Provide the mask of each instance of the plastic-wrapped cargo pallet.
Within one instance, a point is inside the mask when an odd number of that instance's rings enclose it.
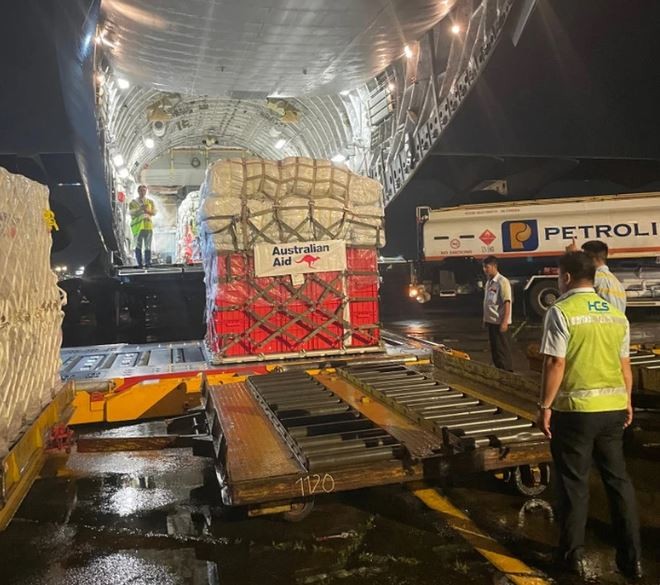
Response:
[[[9,173],[0,167],[0,456],[4,455],[19,436],[24,426],[29,425],[52,399],[60,384],[59,378],[63,293],[57,286],[57,279],[50,266],[51,235],[46,216],[49,209],[47,188],[22,176]]]
[[[380,349],[378,295],[377,249],[384,245],[382,188],[378,182],[327,161],[295,157],[277,161],[257,159],[220,161],[209,167],[202,189],[199,213],[202,252],[207,292],[207,344],[215,362],[273,357],[360,352]]]
[[[177,240],[176,263],[187,264],[197,263],[201,261],[201,256],[199,234],[199,228],[197,218],[197,214],[200,202],[199,191],[191,191],[180,204],[177,213],[176,242]]]

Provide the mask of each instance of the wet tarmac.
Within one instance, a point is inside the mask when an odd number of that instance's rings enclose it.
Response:
[[[242,511],[223,508],[211,461],[193,456],[189,449],[171,449],[158,452],[122,453],[74,453],[67,459],[52,461],[32,489],[9,528],[0,535],[0,584],[38,585],[317,584],[448,584],[502,584],[508,582],[434,513],[400,486],[319,497],[313,513],[302,523],[287,523],[277,517],[247,518]],[[503,482],[489,475],[453,479],[451,485],[437,486],[457,507],[467,511],[480,528],[500,540],[518,557],[547,574],[552,582],[568,585],[579,582],[558,570],[551,557],[558,530],[552,514],[553,489],[532,500],[513,493]],[[642,521],[647,584],[660,584],[660,565],[656,559],[660,532],[660,465],[656,454],[660,438],[657,419],[640,414],[645,430],[636,430],[627,445],[629,467],[636,486]],[[387,327],[430,338],[470,352],[476,360],[488,361],[486,335],[468,307],[462,312],[438,306],[411,318],[392,317]],[[594,583],[617,584],[626,582],[615,570],[611,535],[604,492],[594,477],[588,532],[588,555]],[[527,342],[539,340],[540,324],[523,326],[516,342],[516,368],[527,369],[524,352]],[[633,323],[633,338],[660,336],[660,320],[647,316]],[[143,432],[133,426],[131,433]]]
[[[240,511],[222,509],[210,462],[193,456],[188,450],[168,450],[157,453],[109,454],[72,454],[65,468],[37,482],[8,530],[0,536],[0,557],[3,567],[1,583],[82,585],[129,584],[300,583],[437,583],[441,574],[443,583],[493,583],[491,567],[457,536],[441,526],[409,494],[400,488],[363,491],[321,499],[310,517],[298,524],[285,523],[277,517],[248,518]]]

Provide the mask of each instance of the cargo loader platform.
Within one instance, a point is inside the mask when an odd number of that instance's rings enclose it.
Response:
[[[60,374],[64,380],[87,381],[120,379],[171,374],[236,371],[259,371],[260,366],[268,367],[278,365],[293,367],[301,364],[324,363],[341,363],[347,360],[376,359],[374,360],[408,358],[412,360],[423,358],[429,359],[432,346],[437,348],[437,344],[402,336],[386,331],[381,331],[385,346],[376,353],[368,352],[361,354],[322,356],[302,356],[298,358],[279,359],[269,358],[243,365],[239,363],[219,367],[212,365],[203,341],[194,341],[144,344],[117,344],[64,348],[61,352],[62,365]]]
[[[636,348],[632,350],[630,356],[633,375],[633,405],[637,408],[656,410],[660,410],[660,349],[657,345],[650,349]]]
[[[73,381],[76,389],[75,410],[70,425],[125,422],[181,415],[200,404],[202,375],[213,385],[244,381],[247,376],[264,374],[274,370],[304,369],[309,370],[340,366],[352,363],[390,362],[395,363],[420,363],[429,360],[431,348],[437,345],[384,332],[385,348],[378,352],[328,356],[309,356],[285,360],[271,358],[258,361],[217,366],[210,363],[202,341],[150,344],[117,344],[63,349],[61,375],[64,380]]]
[[[72,383],[62,383],[57,389],[51,402],[45,406],[33,422],[24,429],[5,455],[0,458],[0,531],[4,530],[11,521],[24,498],[31,488],[50,454],[55,454],[69,449],[71,436],[66,427],[73,410],[74,389]]]

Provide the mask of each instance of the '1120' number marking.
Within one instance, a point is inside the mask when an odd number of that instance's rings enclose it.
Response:
[[[315,474],[299,478],[295,483],[300,486],[301,496],[307,496],[319,493],[332,493],[335,489],[335,481],[331,474],[325,473],[323,476]]]

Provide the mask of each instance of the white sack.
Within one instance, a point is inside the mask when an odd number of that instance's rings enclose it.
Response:
[[[25,427],[31,423],[52,398],[59,385],[62,309],[64,295],[57,285],[57,279],[50,267],[51,236],[44,215],[49,209],[47,188],[22,176],[12,174],[0,167],[0,456],[4,455]]]

